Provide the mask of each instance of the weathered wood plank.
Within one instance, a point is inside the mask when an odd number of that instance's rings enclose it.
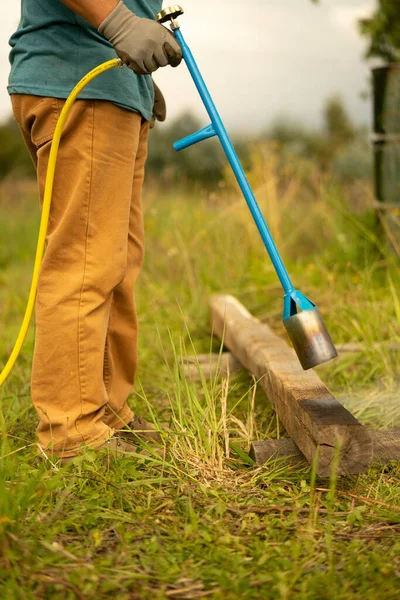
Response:
[[[365,344],[359,343],[345,343],[343,344],[335,344],[339,356],[351,353],[356,353],[365,351],[366,347]],[[392,352],[400,351],[400,343],[388,340],[384,340],[386,341],[373,343],[368,345],[368,350],[383,350],[387,351]]]
[[[365,472],[372,459],[372,443],[367,431],[334,397],[327,389],[314,371],[303,371],[294,351],[266,325],[259,322],[234,297],[218,295],[211,298],[211,314],[213,331],[223,340],[225,345],[232,353],[260,382],[283,424],[287,432],[310,463],[314,460],[317,447],[319,447],[319,457],[317,471],[320,476],[329,476],[337,445],[341,448],[338,474],[355,474]]]
[[[291,464],[308,464],[307,460],[296,445],[291,438],[283,438],[278,440],[268,440],[252,443],[249,455],[254,460],[257,465],[261,465],[271,460],[279,459],[283,459]],[[400,429],[395,430],[383,431],[368,430],[372,443],[372,452],[371,463],[375,463],[384,464],[393,460],[400,461]]]
[[[385,463],[391,460],[400,461],[400,429],[392,429],[394,430],[382,431],[376,430],[378,431],[371,430],[370,433],[373,445],[373,458],[374,462]]]
[[[225,352],[220,354],[215,353],[209,354],[203,354],[192,356],[181,357],[180,360],[185,376],[189,378],[193,381],[200,381],[203,377],[207,380],[218,378],[225,378],[236,374],[243,369],[239,361],[229,352]]]
[[[262,465],[271,460],[282,460],[286,463],[291,464],[308,465],[308,462],[291,438],[286,437],[279,439],[274,439],[252,442],[250,449],[249,456],[254,460],[257,465]]]
[[[221,354],[217,353],[203,354],[181,357],[180,361],[183,367],[185,375],[196,381],[201,380],[202,375],[206,380],[218,377],[223,378],[237,373],[244,368],[237,359],[229,352],[224,352]],[[339,357],[352,353],[364,352],[365,346],[361,343],[351,343],[335,344]],[[391,341],[385,341],[380,343],[376,343],[369,346],[368,349],[381,350],[385,350],[391,352],[400,351],[400,343]]]

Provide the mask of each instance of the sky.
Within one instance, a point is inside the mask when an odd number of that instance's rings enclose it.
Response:
[[[326,99],[333,94],[341,94],[355,123],[371,123],[371,103],[362,98],[363,93],[369,91],[369,75],[370,65],[363,60],[366,43],[357,32],[357,19],[372,13],[376,0],[321,0],[318,6],[307,0],[180,0],[186,13],[180,19],[182,31],[196,58],[203,75],[225,122],[231,129],[251,134],[264,129],[276,119],[289,118],[316,127],[320,125],[323,106]],[[167,67],[158,71],[154,77],[166,96],[169,118],[177,117],[183,110],[190,110],[207,122],[203,107],[185,66],[174,69]],[[9,101],[6,88],[9,68],[8,61],[8,40],[18,24],[21,0],[3,0],[0,6],[0,119],[6,119],[10,113]],[[171,5],[172,0],[166,0],[163,7]]]

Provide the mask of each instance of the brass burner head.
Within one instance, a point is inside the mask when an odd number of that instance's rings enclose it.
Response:
[[[163,23],[174,20],[185,13],[181,6],[177,5],[174,5],[164,9],[159,13],[157,14],[156,19],[158,23]]]

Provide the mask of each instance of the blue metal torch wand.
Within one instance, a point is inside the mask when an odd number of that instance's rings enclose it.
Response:
[[[184,38],[176,18],[184,13],[180,6],[173,6],[162,11],[157,17],[158,22],[163,23],[170,21],[172,30],[181,47],[184,60],[211,120],[211,125],[173,144],[176,151],[180,151],[209,138],[217,136],[223,148],[238,182],[285,293],[284,300],[283,321],[304,369],[310,368],[338,356],[318,310],[315,305],[299,291],[295,289],[260,209],[236,152],[191,51]]]

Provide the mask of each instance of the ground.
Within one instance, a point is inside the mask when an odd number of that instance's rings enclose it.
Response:
[[[179,367],[179,355],[220,351],[220,342],[211,336],[207,301],[212,292],[231,293],[282,336],[282,291],[243,202],[229,183],[215,194],[147,186],[145,196],[147,243],[145,267],[136,290],[140,322],[140,371],[130,403],[140,414],[172,427],[163,437],[169,451],[165,462],[156,457],[125,459],[105,468],[94,451],[67,468],[37,463],[34,433],[36,417],[30,405],[29,378],[33,341],[32,329],[14,372],[1,390],[0,598],[15,600],[108,598],[112,595],[121,600],[155,598],[276,599],[396,599],[400,582],[400,473],[398,464],[373,465],[365,475],[342,478],[318,479],[311,468],[300,469],[274,462],[258,469],[246,457],[249,441],[285,435],[264,394],[245,371],[228,380],[195,382],[185,379]],[[399,355],[384,344],[400,340],[400,281],[397,257],[381,236],[373,212],[349,204],[349,192],[327,177],[310,175],[306,186],[290,173],[281,180],[259,185],[258,197],[296,284],[319,305],[335,342],[361,342],[362,350],[317,369],[329,389],[363,422],[374,428],[399,427]],[[22,317],[28,290],[39,215],[33,185],[12,182],[2,187],[0,199],[0,246],[1,366],[9,355]]]

